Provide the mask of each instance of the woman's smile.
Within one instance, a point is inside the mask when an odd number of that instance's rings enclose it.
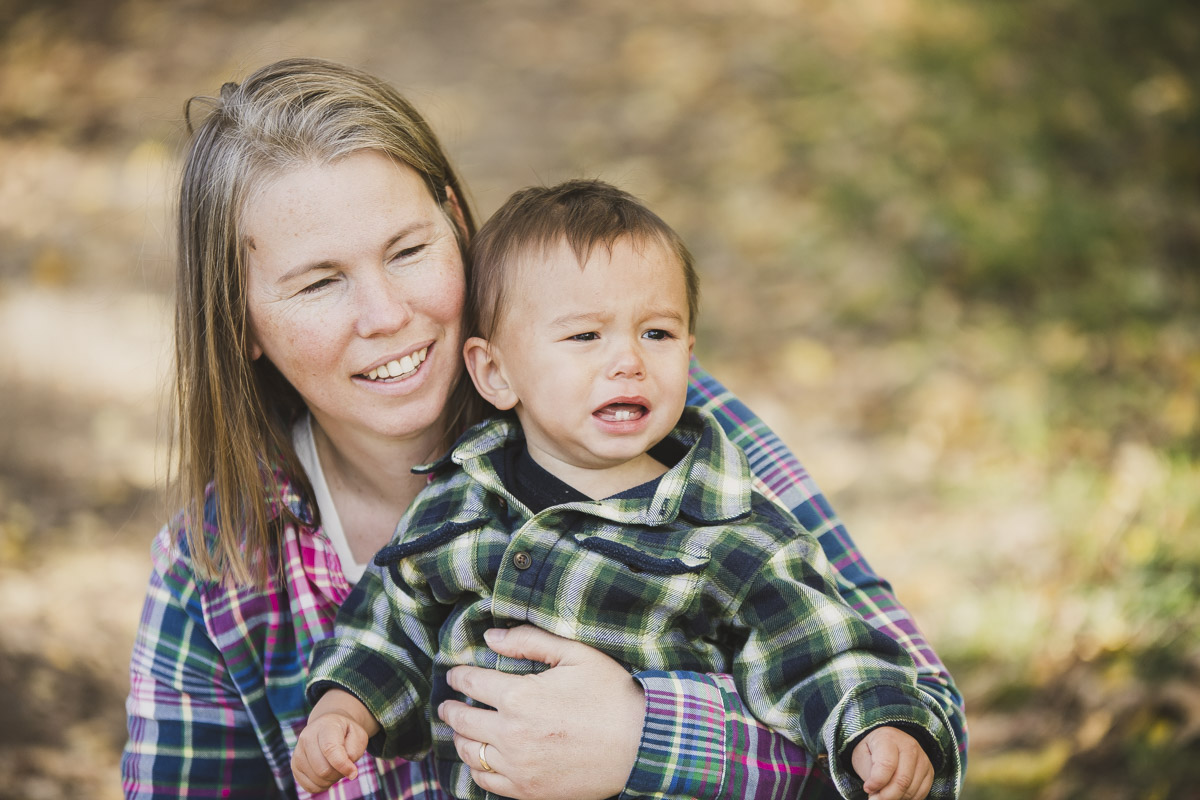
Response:
[[[454,225],[415,171],[375,151],[363,151],[330,163],[304,165],[265,185],[246,208],[246,227],[252,247],[248,249],[248,301],[255,357],[267,357],[299,393],[324,431],[341,446],[351,440],[444,435],[438,427],[448,396],[461,371],[459,352],[464,273]]]
[[[415,374],[425,360],[429,349],[428,345],[410,354],[406,354],[398,359],[392,358],[365,373],[365,377],[374,382],[383,381],[385,382],[408,378]]]

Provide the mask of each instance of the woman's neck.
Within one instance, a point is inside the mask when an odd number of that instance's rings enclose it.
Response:
[[[375,437],[341,437],[336,441],[313,419],[314,439],[327,484],[352,553],[358,561],[366,561],[390,540],[400,519],[426,482],[426,477],[412,474],[412,467],[428,462],[440,455],[441,437],[428,432],[408,439],[386,439]]]

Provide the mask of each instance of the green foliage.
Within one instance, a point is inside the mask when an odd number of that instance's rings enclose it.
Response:
[[[1200,160],[1195,145],[1200,136],[1200,18],[1184,3],[1107,0],[1100,2],[997,2],[974,5],[972,18],[960,23],[968,33],[954,36],[932,24],[912,31],[899,56],[926,99],[911,121],[939,157],[930,159],[900,136],[896,167],[930,203],[912,234],[897,242],[907,255],[909,268],[922,278],[946,282],[968,297],[999,299],[1016,313],[1062,316],[1088,330],[1105,330],[1137,318],[1163,319],[1179,313],[1195,313],[1200,281],[1194,258],[1200,250]]]

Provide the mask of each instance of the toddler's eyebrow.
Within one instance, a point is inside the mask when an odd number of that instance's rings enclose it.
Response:
[[[565,314],[557,317],[550,321],[550,326],[556,328],[573,328],[582,325],[597,325],[611,320],[611,315],[598,312],[581,312],[583,313]],[[660,309],[651,309],[644,315],[644,319],[655,320],[668,320],[683,323],[685,318],[683,314],[674,308],[664,308]]]
[[[550,326],[556,328],[571,328],[576,327],[581,324],[597,324],[605,322],[609,319],[609,315],[603,314],[599,312],[586,312],[584,313],[578,313],[561,315],[551,320]]]

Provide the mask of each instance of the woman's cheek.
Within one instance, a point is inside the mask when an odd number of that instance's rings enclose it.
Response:
[[[456,324],[460,321],[464,311],[466,287],[462,266],[450,264],[444,270],[441,288],[434,301],[439,307],[438,315],[446,324]]]

